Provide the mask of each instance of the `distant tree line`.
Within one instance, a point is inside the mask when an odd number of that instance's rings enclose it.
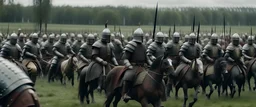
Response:
[[[138,25],[139,23],[142,25],[153,25],[154,14],[155,8],[131,7],[127,7],[123,6],[115,7],[108,6],[98,7],[83,7],[61,6],[52,6],[50,10],[46,7],[41,7],[42,13],[49,12],[49,17],[47,20],[48,23],[61,24],[71,24],[102,25],[108,20],[109,24],[114,25]],[[224,17],[225,15],[227,25],[256,25],[256,8],[243,7],[225,8],[211,8],[203,7],[199,8],[189,7],[184,7],[182,8],[160,8],[158,14],[158,25],[164,25],[171,26],[175,24],[178,25],[191,25],[194,15],[196,18],[197,24],[200,20],[201,25],[222,25]],[[39,18],[35,16],[34,6],[23,6],[19,4],[9,3],[2,3],[6,0],[0,0],[0,22],[37,22]]]

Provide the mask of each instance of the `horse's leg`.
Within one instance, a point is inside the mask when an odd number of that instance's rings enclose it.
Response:
[[[110,105],[114,97],[115,97],[115,93],[113,91],[112,93],[108,95],[106,100],[104,104],[104,107],[110,107]]]
[[[153,107],[164,107],[162,106],[161,105],[161,100],[159,98],[159,100],[154,102]]]
[[[189,103],[189,107],[191,107],[196,103],[198,99],[199,87],[200,86],[198,86],[194,87],[195,92],[194,97],[194,98],[193,102]],[[213,87],[212,86],[212,88],[213,88]]]
[[[240,97],[241,92],[242,88],[241,90],[243,84],[240,84],[239,82],[238,87],[238,96]]]
[[[178,99],[178,95],[179,87],[177,85],[175,88],[175,99]]]
[[[90,94],[92,99],[92,103],[95,103],[94,94],[94,90],[97,89],[98,83],[97,85],[98,81],[96,78],[95,80],[94,80],[90,83],[89,94]]]
[[[252,76],[250,72],[247,77],[247,79],[249,91],[251,91],[251,85],[250,81]]]
[[[206,96],[209,100],[214,90],[213,86],[212,81],[209,81],[208,83],[210,88],[210,92],[207,94],[206,95]]]
[[[74,77],[75,79],[74,75],[74,73],[71,78],[71,84],[74,88]]]
[[[219,83],[217,87],[218,89],[218,97],[220,97],[221,89],[221,83]]]
[[[256,88],[256,74],[253,73],[254,83],[253,91],[254,90],[255,92]]]
[[[236,88],[235,84],[236,86],[236,82],[237,81],[233,80],[232,81],[231,90],[232,88],[231,93],[231,98],[233,98],[236,92]]]
[[[188,88],[186,84],[184,84],[183,87],[184,96],[184,100],[183,107],[186,107],[186,105],[188,98]]]
[[[144,98],[139,102],[141,103],[141,107],[148,107],[148,102],[146,98]]]
[[[121,95],[120,93],[116,93],[115,99],[113,103],[113,107],[119,107],[117,106],[119,102],[120,101],[122,96]]]

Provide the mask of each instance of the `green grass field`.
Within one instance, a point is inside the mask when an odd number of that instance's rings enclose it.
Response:
[[[86,105],[88,104],[80,105],[77,94],[78,92],[78,84],[76,80],[76,82],[74,87],[73,87],[69,84],[68,83],[66,87],[57,82],[49,84],[45,79],[38,79],[38,80],[35,87],[37,92],[40,99],[39,99],[42,106],[43,107],[103,107],[103,104],[105,100],[105,96],[104,95],[100,95],[96,92],[94,93],[96,93],[95,97],[96,103],[94,104]],[[240,99],[236,94],[235,98],[231,99],[230,97],[221,96],[219,99],[217,96],[217,92],[214,92],[211,100],[207,100],[205,96],[200,94],[199,95],[199,99],[197,103],[196,102],[195,107],[256,107],[256,99],[255,101],[256,96],[256,92],[249,92],[247,88],[246,91],[242,93]],[[183,103],[183,95],[182,88],[179,93],[179,100],[175,100],[172,96],[168,101],[163,103],[165,107],[181,107]],[[139,103],[132,101],[125,103],[122,100],[119,104],[119,107],[140,107]],[[189,101],[193,101],[193,95],[194,91],[191,89],[189,93]]]
[[[64,32],[74,32],[78,33],[85,32],[96,32],[100,33],[104,28],[104,25],[73,25],[55,24],[48,24],[48,32],[57,32],[55,33]],[[18,27],[19,28],[23,29],[23,31],[28,32],[34,32],[36,27],[36,25],[32,23],[9,23],[9,29],[10,32],[17,31]],[[250,33],[250,26],[231,26],[232,30],[231,29],[232,33]],[[129,36],[138,26],[120,26],[122,33]],[[184,33],[190,33],[191,29],[191,26],[176,26],[176,31]],[[0,32],[6,32],[8,28],[8,23],[0,23]],[[144,31],[145,32],[149,32],[153,30],[153,25],[151,26],[147,25],[145,26],[141,26],[141,27]],[[210,32],[211,30],[211,26],[205,26],[201,25],[201,32]],[[166,33],[168,33],[170,26],[161,26],[162,31]],[[220,33],[223,32],[223,26],[216,26],[216,32]],[[114,31],[114,27],[113,25],[109,25],[109,27],[112,32]],[[229,26],[226,27],[226,31],[228,34],[229,30]],[[118,32],[119,26],[116,26],[116,32]],[[256,30],[256,28],[254,25],[253,29]],[[159,30],[159,26],[158,25],[157,31]],[[173,26],[171,26],[172,28],[172,32],[173,30]],[[196,31],[197,29],[197,25],[195,29]]]

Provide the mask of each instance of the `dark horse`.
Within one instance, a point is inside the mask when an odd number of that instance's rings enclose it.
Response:
[[[132,97],[133,100],[135,100],[140,103],[142,107],[148,107],[148,104],[152,104],[155,107],[161,107],[161,100],[165,94],[165,87],[163,81],[164,73],[166,73],[171,74],[167,72],[169,72],[169,68],[172,67],[169,60],[166,56],[161,56],[156,59],[153,63],[148,71],[144,71],[144,77],[140,84],[136,85],[130,90],[128,94]],[[122,82],[122,77],[118,78],[119,73],[126,67],[122,66],[118,66],[111,70],[107,76],[106,80],[106,84],[108,84],[107,89],[106,87],[107,93],[107,99],[105,102],[104,106],[106,107],[110,107],[110,105],[114,97],[115,97],[115,101],[113,102],[113,106],[116,107],[121,98]]]
[[[247,65],[248,69],[247,71],[248,71],[247,77],[247,81],[249,86],[249,90],[251,91],[251,85],[250,81],[253,76],[254,80],[254,83],[255,87],[254,85],[253,90],[256,90],[256,62],[255,64],[256,60],[256,59],[254,59],[250,61],[248,67]]]
[[[197,60],[195,59],[192,64],[193,65],[188,66],[188,65],[183,69],[182,70],[178,75],[179,80],[177,81],[176,82],[175,90],[176,89],[175,95],[177,99],[178,97],[178,92],[179,88],[183,88],[184,98],[184,100],[183,107],[186,107],[186,105],[188,98],[188,89],[190,88],[194,88],[195,91],[194,98],[193,102],[189,103],[189,107],[192,107],[196,102],[198,98],[198,96],[197,96],[199,92],[198,90],[199,88],[200,82],[201,84],[202,77],[201,77],[199,72]]]
[[[228,62],[228,72],[229,73],[225,74],[224,78],[223,87],[223,91],[225,90],[227,91],[227,86],[229,86],[231,92],[230,96],[231,94],[231,98],[233,98],[235,93],[236,93],[236,90],[235,83],[238,87],[238,96],[240,96],[242,87],[245,83],[245,76],[246,78],[245,69],[241,66],[240,66],[237,64],[229,64]],[[227,92],[225,93],[227,94]]]
[[[215,83],[218,88],[218,96],[220,97],[221,90],[220,90],[223,80],[223,74],[227,72],[226,69],[227,63],[225,59],[226,58],[218,58],[213,65],[211,64],[207,66],[206,67],[204,70],[204,75],[202,83],[202,89],[204,94],[205,92],[205,90],[208,85],[210,87],[210,91],[207,95],[206,93],[206,96],[209,100],[214,90],[213,85],[213,83],[214,85]]]
[[[101,90],[97,90],[101,92],[103,89],[105,92],[105,86],[104,82],[106,78],[103,73],[104,72],[103,70],[104,68],[105,72],[105,74],[106,76],[112,67],[113,66],[109,64],[106,66],[104,66],[101,70],[97,69],[100,71],[103,71],[99,73],[100,72],[95,73],[96,70],[94,69],[95,71],[90,71],[94,68],[99,68],[101,66],[97,66],[100,64],[98,64],[94,61],[92,61],[88,66],[84,67],[82,71],[80,72],[79,89],[78,95],[80,99],[81,104],[85,103],[84,102],[84,97],[86,97],[86,101],[88,105],[90,102],[89,98],[89,94],[90,94],[92,99],[92,103],[95,103],[94,94],[94,89],[95,91],[98,87],[99,85],[101,88]],[[99,82],[100,80],[102,84],[99,84]],[[97,75],[95,77],[95,74],[99,74]]]
[[[77,60],[75,56],[76,55],[74,55],[70,56],[66,61],[65,59],[62,63],[61,61],[61,64],[59,72],[60,71],[59,75],[60,73],[59,77],[60,75],[60,80],[62,84],[66,85],[66,78],[68,78],[69,82],[71,79],[71,85],[74,86],[74,72],[75,72],[77,67],[76,62],[77,64]]]

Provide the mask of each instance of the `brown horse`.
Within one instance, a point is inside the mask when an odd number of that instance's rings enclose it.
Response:
[[[70,56],[67,60],[65,60],[62,62],[61,63],[60,70],[58,70],[62,73],[58,73],[60,77],[60,80],[62,84],[66,85],[66,81],[67,77],[70,82],[71,79],[71,85],[74,86],[74,72],[76,71],[77,67],[77,57],[76,59],[75,55]]]
[[[139,75],[143,75],[144,74],[143,78],[138,77],[136,81],[135,82],[140,79],[142,78],[141,83],[134,85],[134,87],[130,90],[128,94],[132,97],[133,100],[135,100],[140,103],[142,107],[148,107],[148,104],[152,104],[155,107],[161,107],[161,99],[166,96],[165,95],[165,86],[163,82],[164,73],[168,73],[169,72],[169,68],[172,67],[168,58],[166,57],[167,55],[159,57],[153,62],[153,63],[148,71],[141,72]],[[107,89],[106,87],[107,95],[107,99],[104,106],[106,107],[110,107],[110,105],[114,97],[115,97],[115,101],[113,103],[114,107],[117,107],[118,103],[119,102],[121,98],[122,82],[122,76],[118,78],[119,73],[126,68],[122,66],[118,66],[111,70],[107,76],[106,80],[106,84],[108,84]]]
[[[189,103],[189,107],[192,107],[196,102],[198,98],[198,96],[197,96],[199,92],[198,90],[199,88],[200,82],[201,84],[202,77],[201,77],[199,72],[197,60],[195,59],[192,64],[193,65],[185,66],[182,70],[179,75],[179,80],[177,81],[176,82],[175,90],[176,89],[175,95],[177,99],[178,97],[178,92],[179,88],[183,88],[184,98],[184,100],[183,107],[186,107],[187,103],[186,105],[188,98],[188,89],[190,88],[194,88],[195,91],[194,98],[193,102]]]

